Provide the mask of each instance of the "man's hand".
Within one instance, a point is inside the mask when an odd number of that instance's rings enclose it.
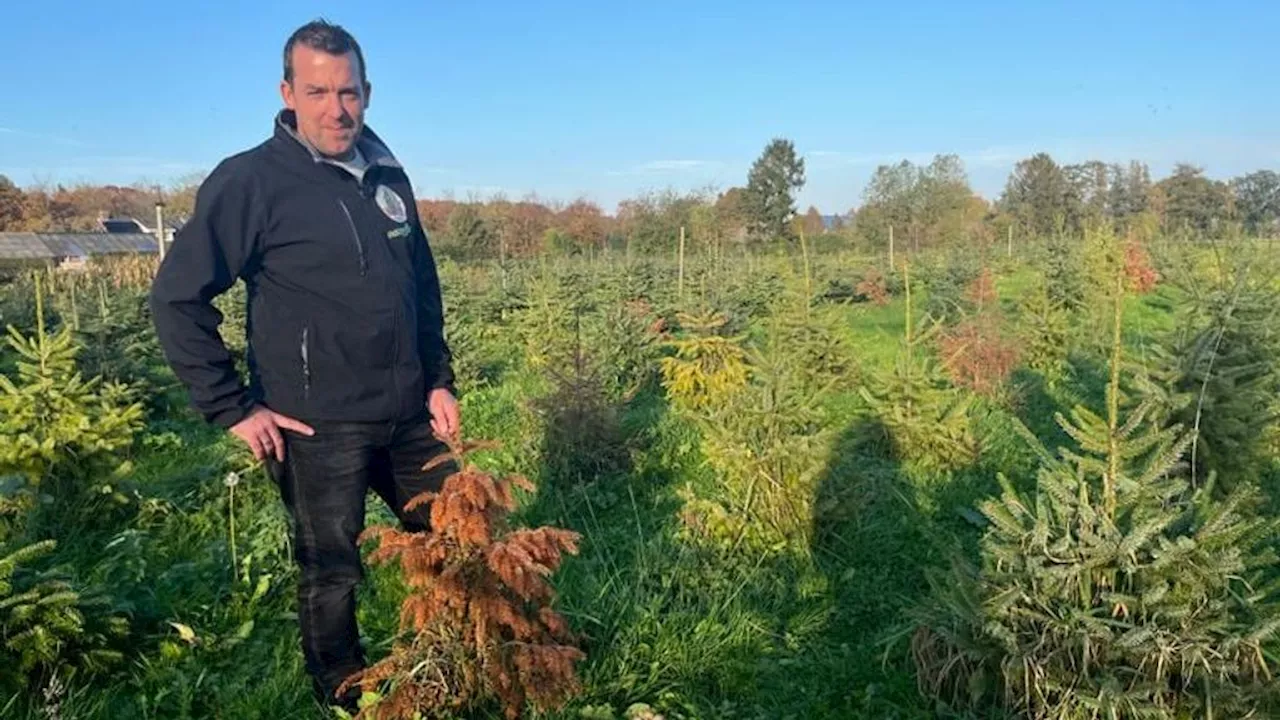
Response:
[[[442,388],[432,389],[428,396],[428,406],[431,416],[431,427],[438,436],[456,438],[460,430],[460,424],[459,409],[457,401],[449,390]]]
[[[314,434],[314,430],[302,422],[270,410],[261,406],[254,408],[246,418],[230,428],[231,432],[247,444],[253,452],[256,459],[260,461],[272,455],[280,462],[284,461],[285,443],[280,428],[297,431],[309,436]]]

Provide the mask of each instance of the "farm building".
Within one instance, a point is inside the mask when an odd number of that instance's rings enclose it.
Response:
[[[26,232],[0,232],[0,266],[18,266],[34,264],[47,264],[70,269],[78,267],[94,257],[157,253],[159,249],[154,230],[131,218],[113,218],[100,221],[101,231],[64,233]],[[170,226],[166,228],[166,241],[171,242],[176,228]]]

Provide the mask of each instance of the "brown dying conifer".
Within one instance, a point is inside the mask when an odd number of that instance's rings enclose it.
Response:
[[[460,468],[445,479],[439,493],[421,493],[406,504],[408,510],[430,502],[431,532],[407,532],[389,526],[372,526],[363,532],[359,541],[379,543],[368,559],[372,565],[399,559],[407,592],[401,606],[400,634],[389,656],[347,679],[339,693],[358,684],[364,692],[380,693],[380,701],[360,711],[356,720],[436,717],[463,710],[485,700],[498,698],[507,718],[517,718],[528,703],[541,710],[556,708],[581,688],[573,664],[585,657],[564,619],[551,606],[555,594],[547,579],[559,567],[562,552],[577,553],[578,533],[557,528],[511,529],[506,518],[515,505],[513,487],[533,491],[533,484],[521,476],[496,477],[465,460],[470,452],[494,446],[487,442],[462,442],[446,438],[449,450],[426,465],[424,472],[451,460]]]

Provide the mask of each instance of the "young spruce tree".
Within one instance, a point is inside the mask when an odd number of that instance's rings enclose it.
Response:
[[[1122,279],[1116,282],[1110,376],[1104,417],[1080,406],[1057,421],[1080,446],[1052,454],[1022,427],[1042,461],[1032,489],[1025,493],[1001,475],[1002,495],[981,504],[990,526],[981,544],[982,567],[973,570],[958,561],[949,573],[933,575],[934,599],[912,641],[922,690],[949,705],[999,705],[1022,716],[1037,718],[1257,718],[1275,666],[1274,644],[1280,625],[1280,588],[1271,580],[1277,522],[1259,515],[1255,486],[1241,483],[1224,500],[1214,496],[1212,481],[1195,488],[1187,480],[1185,458],[1193,436],[1178,426],[1164,428],[1147,423],[1149,401],[1122,419],[1121,368]]]

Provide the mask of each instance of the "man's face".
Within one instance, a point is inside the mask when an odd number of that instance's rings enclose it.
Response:
[[[295,111],[299,134],[320,153],[341,159],[349,153],[363,127],[363,117],[368,104],[370,88],[362,84],[360,63],[354,52],[338,55],[333,55],[300,44],[292,50],[293,82],[282,82],[281,91],[286,107]]]

